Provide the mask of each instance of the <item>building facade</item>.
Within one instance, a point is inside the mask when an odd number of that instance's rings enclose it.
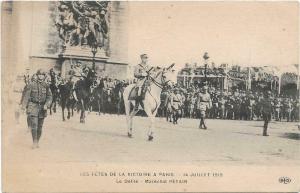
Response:
[[[59,28],[58,21],[66,11],[60,8],[59,2],[15,2],[11,2],[3,2],[2,11],[2,40],[4,40],[2,46],[6,50],[1,54],[6,58],[2,60],[2,65],[8,68],[4,71],[14,74],[21,74],[27,71],[32,75],[39,67],[47,71],[52,68],[57,71],[62,72],[62,76],[66,76],[73,63],[80,60],[83,65],[92,67],[94,61],[95,70],[102,76],[109,76],[121,79],[126,79],[128,62],[127,53],[127,42],[128,32],[127,28],[128,6],[126,2],[107,2],[108,6],[104,9],[108,27],[105,47],[98,47],[94,58],[91,45],[77,46],[73,45],[71,46],[62,39]],[[92,21],[94,12],[91,12],[91,17],[82,16],[83,19]],[[79,19],[80,13],[76,16],[74,9],[68,11],[73,13],[73,17]],[[69,5],[72,9],[75,6],[71,4]],[[70,35],[72,31],[66,32]]]

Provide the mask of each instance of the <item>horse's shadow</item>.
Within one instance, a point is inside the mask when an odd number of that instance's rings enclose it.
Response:
[[[107,136],[111,137],[115,137],[128,138],[128,136],[124,134],[124,135],[116,133],[112,133],[103,131],[95,130],[89,130],[77,128],[72,128],[71,130],[78,132],[86,133],[90,133],[94,134]]]
[[[261,136],[261,134],[254,133],[242,132],[232,132],[235,133],[245,135],[257,136]]]
[[[294,140],[300,140],[300,133],[284,133],[280,135],[280,137]]]

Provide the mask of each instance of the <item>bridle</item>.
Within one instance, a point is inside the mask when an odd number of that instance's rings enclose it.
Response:
[[[160,73],[159,71],[154,79],[152,76],[148,75],[148,77],[151,81],[152,82],[158,87],[162,89],[165,87],[170,80],[166,81],[165,80],[163,75],[164,71],[160,71]],[[160,74],[162,74],[161,77],[161,82],[163,83],[159,83],[156,79]]]

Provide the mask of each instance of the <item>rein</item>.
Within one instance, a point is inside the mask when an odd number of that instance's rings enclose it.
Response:
[[[149,75],[149,77],[151,81],[152,82],[158,87],[162,89],[163,89],[164,85],[165,84],[159,83],[159,82],[154,79],[156,78],[153,78],[153,77]],[[163,78],[161,75],[161,82],[163,82]],[[159,72],[156,77],[161,73],[163,72]]]

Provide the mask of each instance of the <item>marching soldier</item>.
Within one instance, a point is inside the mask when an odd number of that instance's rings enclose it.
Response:
[[[45,82],[45,71],[44,73],[41,69],[39,70],[38,70],[36,74],[37,76],[37,80],[32,82],[27,86],[26,90],[22,99],[22,103],[21,103],[23,112],[26,109],[28,123],[30,127],[32,135],[33,143],[32,149],[37,148],[39,148],[38,143],[40,139],[42,132],[42,128],[44,120],[47,114],[47,110],[50,106],[52,99],[52,95],[49,87]]]
[[[180,93],[178,88],[175,88],[174,92],[171,96],[171,100],[170,100],[173,111],[173,123],[176,124],[177,124],[177,122],[179,115],[179,111],[181,108],[183,102],[182,101],[182,97]]]
[[[135,65],[134,73],[134,77],[137,78],[136,89],[137,96],[136,99],[135,109],[137,112],[140,103],[144,98],[145,97],[146,89],[147,89],[145,84],[146,78],[147,80],[148,73],[147,73],[150,68],[148,64],[148,58],[147,54],[143,54],[139,57],[141,58],[141,63],[136,66]]]
[[[269,91],[266,93],[266,97],[261,100],[262,112],[264,122],[263,131],[263,136],[268,136],[267,132],[268,126],[268,124],[271,119],[272,109],[272,101],[270,97],[271,97],[271,91]]]
[[[203,88],[203,93],[199,93],[197,100],[197,108],[200,112],[200,122],[199,129],[207,129],[205,122],[206,111],[211,107],[211,98],[209,93],[208,92],[208,88],[209,87],[205,86]]]

